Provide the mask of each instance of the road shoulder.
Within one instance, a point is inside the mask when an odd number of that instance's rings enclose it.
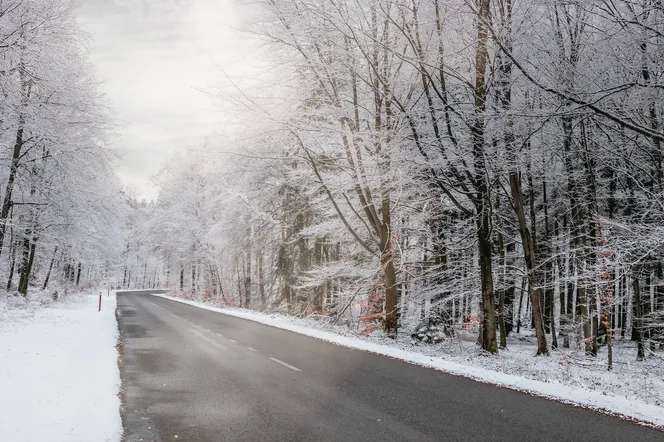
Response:
[[[120,383],[116,348],[118,333],[115,315],[116,296],[104,294],[102,298],[102,311],[98,311],[99,295],[95,293],[72,295],[47,307],[39,309],[29,318],[23,318],[6,324],[0,334],[0,359],[2,363],[0,379],[0,426],[3,440],[20,441],[48,440],[52,442],[79,441],[119,442],[122,437],[119,391]]]

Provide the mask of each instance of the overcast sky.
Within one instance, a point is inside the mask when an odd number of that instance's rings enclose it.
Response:
[[[113,148],[121,153],[122,158],[117,171],[123,183],[136,189],[139,197],[154,198],[157,192],[149,183],[151,178],[175,151],[189,145],[198,145],[204,137],[222,133],[221,115],[216,112],[210,98],[198,90],[209,90],[221,74],[220,66],[232,75],[241,71],[242,60],[248,56],[242,49],[242,38],[233,29],[239,22],[234,0],[80,0],[79,16],[84,28],[92,38],[91,45],[93,62],[120,125],[119,135],[114,138]]]

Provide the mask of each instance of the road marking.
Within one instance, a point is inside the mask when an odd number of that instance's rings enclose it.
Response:
[[[256,352],[256,350],[255,349],[251,347],[246,347],[251,351]]]
[[[189,331],[197,335],[203,339],[211,343],[216,346],[220,345],[214,341],[198,331],[193,329],[190,329]]]
[[[232,339],[229,339],[229,341],[233,343],[237,343],[238,342]]]
[[[150,302],[151,304],[161,310],[171,314],[174,315],[173,313],[152,302]],[[175,316],[177,316],[176,314]]]
[[[180,321],[181,321],[190,325],[191,326],[196,326],[196,324],[191,321],[188,320],[156,304],[151,302],[151,304],[155,307]]]
[[[303,371],[298,368],[284,362],[278,359],[271,357],[269,359],[286,367],[294,371],[300,372]]]
[[[225,336],[223,334],[215,332],[215,334],[223,338]]]

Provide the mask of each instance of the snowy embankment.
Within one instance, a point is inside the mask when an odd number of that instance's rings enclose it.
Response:
[[[215,307],[207,304],[166,295],[155,295],[194,306],[280,328],[340,345],[389,357],[475,380],[521,391],[627,418],[664,429],[664,362],[661,358],[650,362],[629,364],[635,357],[635,350],[615,348],[613,357],[617,362],[613,371],[607,371],[601,360],[580,359],[575,351],[556,351],[549,357],[534,357],[535,347],[518,340],[512,340],[508,345],[512,349],[503,351],[497,356],[487,356],[474,351],[474,343],[453,339],[440,346],[424,345],[413,346],[408,338],[394,340],[381,336],[360,336],[341,326],[336,327],[312,318],[298,318],[276,314],[268,314],[242,309]]]
[[[99,293],[73,294],[54,302],[48,294],[30,296],[28,300],[3,294],[0,302],[0,439],[14,442],[25,441],[74,442],[78,441],[117,442],[122,439],[122,426],[120,414],[120,377],[117,362],[117,346],[118,330],[115,316],[116,302],[115,296],[104,293],[102,300],[102,311],[98,312]]]

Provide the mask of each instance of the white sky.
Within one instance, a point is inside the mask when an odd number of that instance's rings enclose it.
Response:
[[[113,148],[120,152],[122,158],[116,171],[124,184],[136,189],[139,197],[153,199],[158,191],[150,185],[150,180],[174,152],[187,146],[198,145],[205,137],[223,133],[222,116],[216,112],[210,98],[199,89],[209,90],[222,74],[221,67],[232,76],[239,75],[245,68],[248,53],[243,49],[242,36],[233,30],[238,24],[238,8],[233,0],[80,0],[79,18],[91,38],[92,60],[120,125],[119,134],[113,141]]]

